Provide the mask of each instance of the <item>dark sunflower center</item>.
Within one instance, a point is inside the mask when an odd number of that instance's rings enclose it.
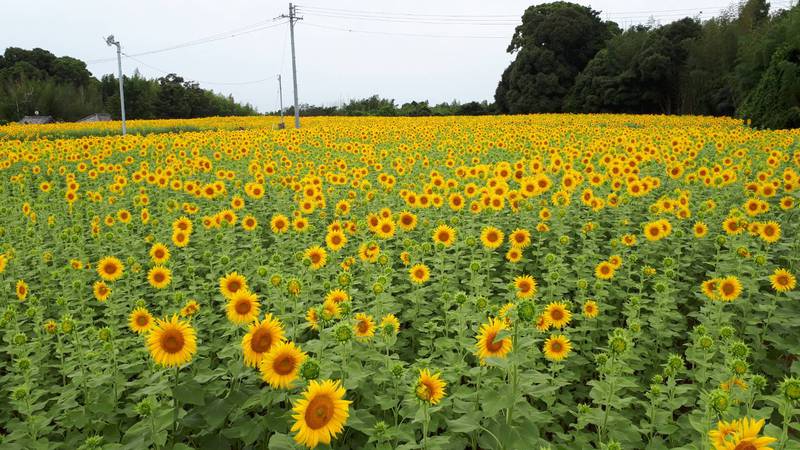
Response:
[[[252,305],[249,299],[244,299],[236,302],[235,306],[235,310],[238,314],[243,315],[244,315],[250,312],[252,308]]]
[[[273,370],[279,375],[284,376],[290,374],[294,369],[296,365],[296,361],[292,355],[281,355],[273,364]]]
[[[776,281],[778,285],[785,286],[789,284],[789,280],[787,276],[785,275],[779,275],[776,279]]]
[[[107,263],[104,267],[103,269],[106,274],[112,275],[116,273],[117,269],[116,265],[112,263]]]
[[[361,322],[360,320],[357,326],[359,333],[361,333],[363,334],[368,332],[369,326],[367,322],[363,320]]]
[[[737,446],[733,449],[736,450],[757,450],[757,447],[752,442],[748,441],[743,441],[736,445]]]
[[[264,353],[268,351],[271,347],[272,341],[272,336],[270,332],[266,330],[260,329],[253,334],[251,341],[251,348],[254,352],[259,353]]]
[[[142,315],[141,315],[136,318],[136,324],[141,327],[146,326],[149,322],[148,318],[146,316]]]
[[[735,286],[731,283],[724,283],[721,288],[723,293],[726,295],[731,295],[733,294],[735,290]]]
[[[241,288],[241,284],[238,280],[233,280],[228,282],[228,287],[227,285],[228,290],[232,292],[236,292]]]
[[[153,278],[156,283],[160,283],[164,281],[165,279],[165,274],[161,272],[156,272],[153,277]]]
[[[486,342],[486,347],[489,352],[493,353],[498,352],[502,348],[503,344],[503,340],[494,341],[498,333],[492,332],[487,335]]]
[[[563,347],[561,343],[557,341],[555,341],[551,343],[551,351],[555,353],[560,353],[563,349]]]
[[[563,311],[559,309],[553,309],[555,310],[551,311],[550,316],[553,321],[559,321],[563,319],[564,315]]]
[[[183,335],[180,331],[176,330],[168,330],[163,333],[161,339],[161,348],[166,352],[172,354],[176,353],[183,349],[184,345],[184,339]]]
[[[305,420],[308,427],[314,430],[324,427],[332,419],[334,412],[334,404],[332,399],[327,396],[316,396],[308,404],[305,415]]]

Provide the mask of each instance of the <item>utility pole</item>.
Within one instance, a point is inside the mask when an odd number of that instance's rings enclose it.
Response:
[[[285,129],[284,112],[283,104],[282,89],[281,75],[279,74],[278,73],[277,77],[279,88],[279,95],[280,115],[280,119],[281,119],[279,127],[281,129]]]
[[[299,20],[302,20],[302,17],[297,17],[296,12],[296,7],[291,3],[289,3],[289,15],[282,15],[278,18],[289,18],[292,61],[293,84],[294,92],[294,108],[295,128],[300,128],[300,120],[299,113],[297,79],[295,50],[294,27],[295,23]]]
[[[106,39],[107,46],[115,45],[117,49],[118,69],[119,82],[120,100],[121,113],[122,129],[122,135],[125,136],[126,134],[126,122],[125,105],[124,98],[123,77],[121,65],[121,47],[120,42],[115,40],[113,35],[109,35]]]

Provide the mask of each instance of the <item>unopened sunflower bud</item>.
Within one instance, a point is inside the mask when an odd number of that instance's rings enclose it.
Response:
[[[303,378],[308,381],[318,379],[320,372],[320,368],[318,363],[313,359],[309,358],[301,365],[300,369],[300,373]]]
[[[728,408],[730,404],[729,394],[725,390],[717,389],[709,393],[709,403],[711,407],[715,410],[717,414],[723,414]]]
[[[350,341],[352,339],[353,335],[352,327],[345,323],[341,323],[335,330],[334,333],[335,337],[338,342],[343,343]]]
[[[787,378],[780,384],[780,390],[784,397],[788,400],[794,403],[800,402],[800,380],[794,377]]]

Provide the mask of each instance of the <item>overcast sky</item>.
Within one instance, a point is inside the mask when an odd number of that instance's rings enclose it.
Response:
[[[412,100],[449,101],[491,100],[499,77],[511,58],[505,51],[520,16],[529,5],[543,3],[529,0],[418,0],[392,1],[362,0],[300,0],[299,13],[305,18],[295,27],[300,103],[331,104],[376,94],[403,102]],[[68,55],[90,62],[89,69],[97,77],[116,70],[116,60],[91,62],[115,56],[114,49],[105,45],[102,37],[113,33],[128,54],[134,55],[216,35],[242,33],[234,37],[123,60],[123,71],[130,75],[136,68],[147,77],[162,77],[164,71],[177,73],[187,79],[196,80],[203,86],[255,105],[261,111],[276,111],[278,102],[276,74],[283,74],[284,103],[291,103],[291,61],[287,25],[273,24],[272,19],[288,11],[288,2],[272,0],[139,0],[135,1],[91,0],[40,0],[32,1],[4,1],[0,18],[0,47],[44,48],[59,56]],[[597,0],[577,2],[590,6],[621,25],[647,22],[650,15],[663,24],[685,16],[711,17],[727,6],[730,0],[673,0],[666,2],[647,1]],[[789,5],[787,1],[772,1],[774,6]]]

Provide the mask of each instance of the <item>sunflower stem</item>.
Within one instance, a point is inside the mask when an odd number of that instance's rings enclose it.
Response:
[[[423,402],[424,421],[423,426],[423,448],[426,450],[428,449],[428,440],[429,426],[430,418],[428,408],[428,403],[424,401]]]
[[[176,366],[175,371],[174,382],[172,394],[173,398],[173,427],[172,438],[173,446],[176,442],[177,436],[179,408],[179,403],[177,397],[177,393],[179,378],[179,366]]]
[[[514,320],[513,326],[512,343],[512,347],[515,354],[512,361],[512,365],[510,377],[512,378],[512,398],[511,403],[507,409],[506,424],[510,425],[516,401],[518,380],[518,363],[516,355],[518,351],[517,346],[518,324],[519,320]]]

